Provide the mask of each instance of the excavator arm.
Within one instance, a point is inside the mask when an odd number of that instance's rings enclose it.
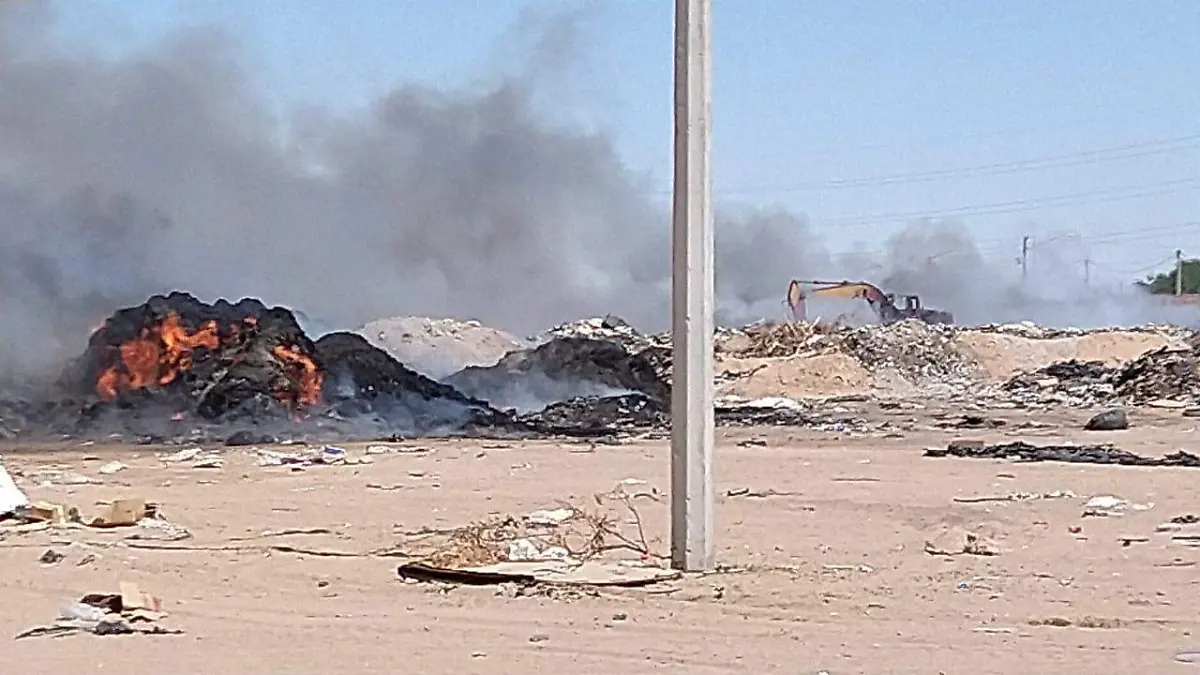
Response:
[[[850,299],[864,299],[883,320],[890,320],[892,313],[895,309],[892,299],[871,283],[843,281],[839,282],[792,280],[789,286],[788,295],[788,304],[795,320],[802,321],[806,319],[806,299],[811,298]]]

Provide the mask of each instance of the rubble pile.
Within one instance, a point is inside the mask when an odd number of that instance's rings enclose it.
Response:
[[[969,383],[979,375],[972,360],[959,351],[953,343],[955,331],[952,327],[928,324],[917,320],[906,320],[883,326],[871,326],[855,328],[836,335],[840,348],[854,356],[870,370],[875,371],[887,369],[895,370],[912,382],[939,381],[949,383]]]

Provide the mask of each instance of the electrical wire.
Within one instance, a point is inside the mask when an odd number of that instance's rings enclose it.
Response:
[[[984,175],[1001,175],[1048,169],[1063,168],[1131,159],[1195,149],[1200,146],[1200,134],[1169,139],[1046,157],[927,171],[845,179],[836,179],[823,182],[804,182],[783,186],[761,186],[718,190],[724,195],[752,194],[765,192],[780,193],[820,190],[831,190],[927,182]]]

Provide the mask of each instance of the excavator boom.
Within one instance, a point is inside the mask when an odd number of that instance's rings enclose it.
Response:
[[[864,299],[876,313],[882,323],[888,324],[908,318],[916,318],[927,323],[953,323],[953,316],[947,312],[922,308],[919,297],[915,295],[904,296],[905,307],[898,307],[895,302],[895,296],[885,293],[875,285],[862,281],[815,281],[793,280],[789,285],[787,302],[795,321],[806,321],[806,300],[813,297],[836,299]]]

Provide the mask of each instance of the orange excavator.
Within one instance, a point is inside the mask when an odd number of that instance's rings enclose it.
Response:
[[[931,324],[951,324],[955,321],[951,312],[923,308],[918,295],[901,295],[904,306],[897,306],[895,294],[887,294],[872,284],[860,281],[854,282],[808,281],[792,280],[789,286],[787,302],[795,321],[806,321],[806,300],[810,298],[853,299],[863,299],[876,313],[881,323],[885,325],[912,318]]]

